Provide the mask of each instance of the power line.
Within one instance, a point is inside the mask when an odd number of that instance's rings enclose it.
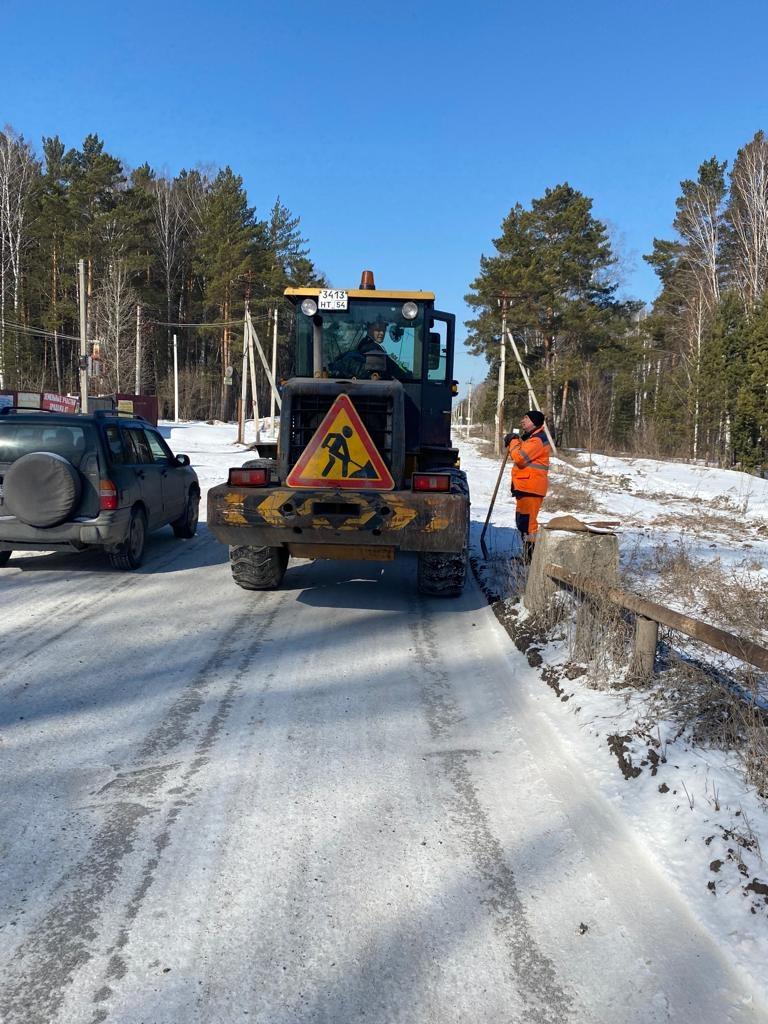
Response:
[[[52,331],[44,328],[20,324],[0,318],[0,326],[11,331],[24,334],[31,337],[36,337],[80,342],[79,336],[70,335],[59,331]],[[162,322],[154,320],[144,321],[156,326],[173,327],[178,329],[193,328],[214,328],[236,326],[242,325],[243,319],[230,321],[189,323]],[[255,322],[264,323],[269,320],[269,313],[264,315],[251,318]]]
[[[174,327],[180,329],[193,328],[241,326],[243,322],[243,318],[239,320],[211,322],[187,323],[167,322],[163,322],[155,320],[146,320],[145,323],[150,323],[156,326],[169,327]]]
[[[32,327],[0,319],[0,325],[10,330],[34,336],[41,336],[63,340],[80,341],[79,336],[74,336],[58,332],[50,331],[43,328]]]

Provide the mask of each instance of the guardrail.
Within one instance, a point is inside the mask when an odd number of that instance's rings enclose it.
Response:
[[[763,670],[768,672],[768,649],[746,639],[720,629],[693,617],[681,613],[618,588],[606,587],[605,582],[572,572],[555,563],[548,563],[544,568],[545,574],[557,582],[577,591],[606,600],[635,614],[635,632],[632,658],[629,671],[634,678],[649,678],[652,674],[658,640],[658,625],[664,625]]]

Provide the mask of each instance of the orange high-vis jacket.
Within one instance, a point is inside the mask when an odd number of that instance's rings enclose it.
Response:
[[[513,462],[512,473],[512,489],[515,494],[545,497],[547,492],[550,451],[550,443],[543,426],[533,432],[527,439],[513,438],[509,445],[509,452]]]

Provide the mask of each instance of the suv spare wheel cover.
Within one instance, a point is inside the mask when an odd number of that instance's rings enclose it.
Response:
[[[48,452],[34,452],[22,456],[11,465],[4,475],[5,507],[9,513],[25,524],[36,527],[50,527],[62,523],[76,509],[81,493],[80,474],[67,459],[60,455]]]

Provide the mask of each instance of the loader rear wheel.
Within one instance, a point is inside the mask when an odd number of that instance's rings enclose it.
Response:
[[[230,546],[230,560],[232,575],[235,583],[244,589],[251,590],[263,590],[276,589],[281,583],[288,564],[288,551],[284,547]]]
[[[457,597],[461,595],[466,581],[468,565],[468,547],[469,519],[467,518],[467,530],[464,548],[459,552],[420,552],[418,556],[417,579],[417,586],[419,593],[429,596],[444,597]],[[451,491],[469,497],[469,489],[465,473],[455,467],[450,467],[443,469],[436,469],[435,472],[451,472]],[[467,504],[467,517],[469,512],[469,504]]]
[[[421,552],[418,556],[417,585],[419,593],[429,596],[446,597],[458,597],[462,592],[466,581],[468,557],[466,548],[460,553],[450,553]]]

